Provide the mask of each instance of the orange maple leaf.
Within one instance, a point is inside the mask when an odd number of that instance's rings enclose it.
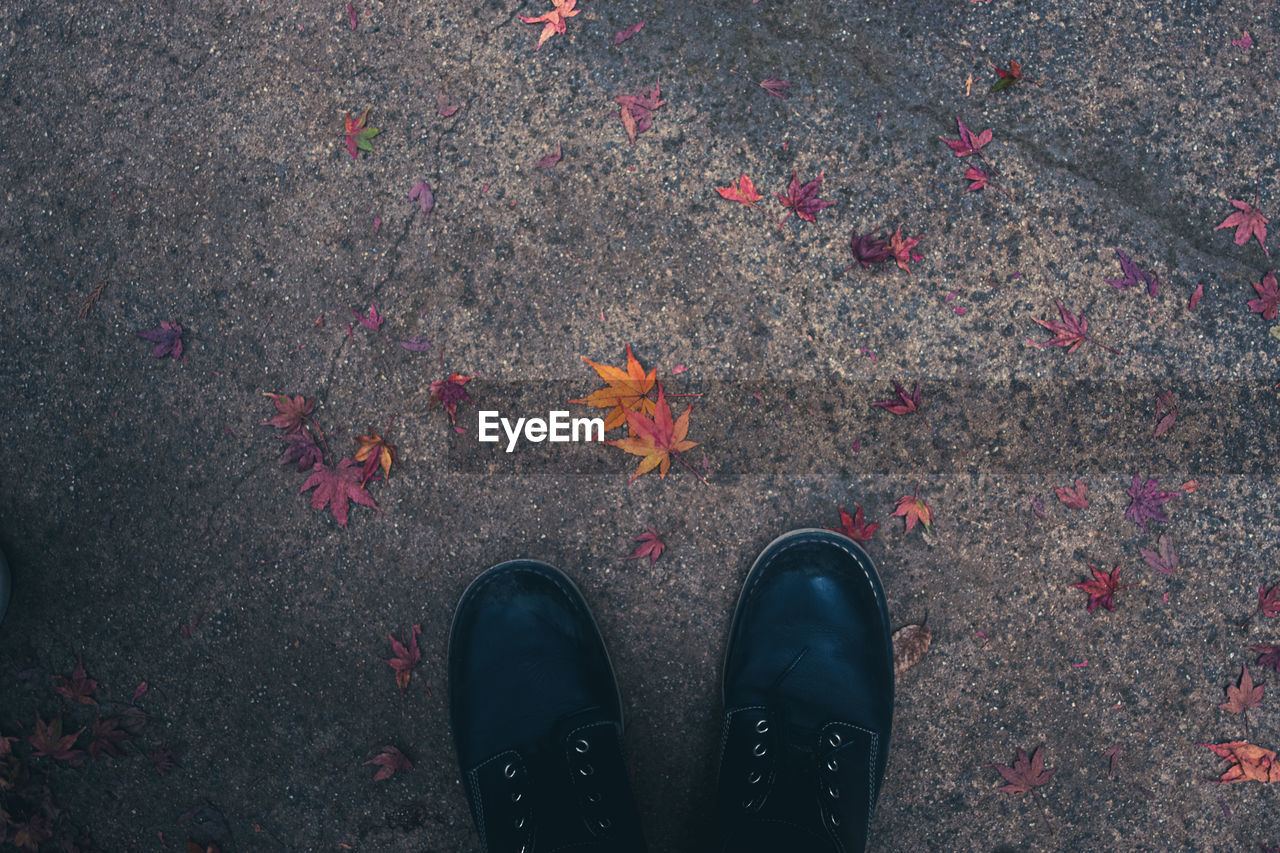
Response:
[[[363,462],[364,466],[362,474],[363,482],[367,482],[380,465],[382,469],[384,477],[388,477],[392,464],[398,464],[398,460],[395,447],[371,429],[371,436],[360,435],[355,438],[360,446],[353,456],[357,462]]]
[[[575,8],[577,0],[553,0],[553,10],[537,17],[528,17],[520,15],[521,20],[527,23],[545,23],[535,49],[538,50],[553,34],[566,34],[566,19],[578,14],[582,11]]]
[[[568,402],[612,409],[606,417],[604,427],[607,431],[628,423],[628,411],[651,416],[655,411],[655,402],[647,396],[656,383],[656,369],[646,373],[627,345],[627,367],[625,371],[620,368],[599,364],[588,358],[582,357],[608,383],[609,387],[595,391],[586,398],[575,399]]]
[[[933,520],[931,507],[914,494],[909,496],[903,496],[899,499],[893,516],[903,516],[905,520],[905,532],[910,532],[917,522],[921,522],[926,530],[930,529]]]
[[[692,405],[674,422],[660,382],[653,420],[633,411],[626,412],[626,418],[632,434],[628,438],[607,442],[629,453],[643,457],[631,481],[658,467],[661,479],[665,477],[671,462],[671,454],[678,454],[698,445],[686,439]]]
[[[1217,781],[1223,783],[1246,781],[1273,782],[1280,781],[1280,766],[1276,762],[1276,752],[1242,741],[1235,741],[1221,744],[1200,744],[1231,764]]]

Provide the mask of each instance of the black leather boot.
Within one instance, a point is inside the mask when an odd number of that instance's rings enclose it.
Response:
[[[622,747],[622,715],[619,694],[604,644],[580,592],[564,574],[547,564],[523,560],[500,564],[478,577],[463,594],[454,617],[449,650],[449,685],[451,724],[463,781],[484,852],[489,853],[639,853],[645,849]]]
[[[872,561],[852,539],[824,530],[796,530],[777,539],[766,548],[749,572],[734,615],[724,669],[724,714],[719,785],[719,807],[725,853],[800,851],[804,853],[863,853],[887,760],[895,685],[885,596]]]

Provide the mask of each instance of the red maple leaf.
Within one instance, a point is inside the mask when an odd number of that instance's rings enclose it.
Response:
[[[760,86],[771,96],[782,99],[787,99],[789,88],[794,84],[775,78],[768,78],[760,83]]]
[[[966,193],[984,190],[989,180],[989,176],[985,171],[971,167],[966,170],[964,177],[971,182],[969,187],[965,191]]]
[[[1079,509],[1087,509],[1090,505],[1087,495],[1088,487],[1084,480],[1076,479],[1074,488],[1060,487],[1055,488],[1055,493],[1061,502],[1069,507]]]
[[[1256,209],[1251,205],[1239,200],[1229,200],[1230,204],[1237,208],[1237,212],[1231,214],[1218,226],[1214,230],[1231,227],[1236,227],[1234,241],[1236,245],[1243,246],[1253,236],[1269,258],[1269,252],[1265,244],[1268,220]]]
[[[88,750],[91,757],[96,760],[102,752],[115,756],[124,755],[123,751],[119,748],[119,744],[129,738],[129,732],[119,727],[120,717],[114,716],[96,720],[92,724],[90,745]]]
[[[1217,706],[1234,714],[1240,714],[1245,712],[1250,708],[1255,707],[1261,703],[1265,685],[1260,683],[1256,687],[1247,669],[1245,664],[1238,685],[1229,685],[1225,688],[1228,701]]]
[[[842,505],[838,508],[842,526],[838,528],[831,527],[826,529],[843,534],[855,541],[870,541],[875,534],[879,526],[879,522],[865,523],[863,509],[860,505],[855,503],[855,514],[851,517]]]
[[[376,308],[376,304],[372,303],[367,316],[354,309],[350,309],[352,314],[358,319],[359,324],[373,331],[377,331],[385,321],[384,317],[380,315]]]
[[[606,442],[629,453],[643,457],[631,479],[632,481],[655,468],[659,470],[660,478],[664,478],[670,467],[671,457],[695,447],[697,443],[686,439],[692,403],[678,419],[673,419],[661,383],[657,383],[658,393],[653,420],[629,409],[625,415],[631,433],[627,438]]]
[[[833,206],[835,202],[822,200],[817,197],[821,190],[821,185],[825,172],[820,173],[818,178],[803,185],[799,183],[796,170],[793,175],[786,194],[775,193],[775,197],[789,210],[779,221],[780,228],[790,213],[795,213],[800,219],[811,222],[815,222],[815,214],[827,206]]]
[[[430,386],[430,395],[429,406],[440,402],[444,407],[450,418],[451,423],[455,423],[456,409],[463,402],[473,402],[463,386],[474,377],[453,373],[445,379],[433,381]]]
[[[634,541],[638,543],[633,553],[629,555],[627,559],[642,559],[648,556],[652,567],[664,552],[666,547],[656,530],[651,528],[638,536]]]
[[[1015,61],[1010,61],[1010,66],[1008,70],[1002,69],[997,66],[992,65],[998,76],[998,81],[988,90],[991,94],[1009,88],[1015,83],[1023,79],[1022,69],[1019,63]]]
[[[1130,487],[1125,492],[1131,497],[1131,502],[1125,513],[1125,517],[1139,525],[1146,534],[1148,521],[1169,521],[1162,504],[1182,494],[1177,491],[1161,491],[1157,478],[1144,480],[1135,472]]]
[[[1280,645],[1274,644],[1261,644],[1247,647],[1252,651],[1260,655],[1256,665],[1268,667],[1280,674]]]
[[[1258,294],[1258,298],[1249,301],[1248,306],[1251,312],[1259,313],[1267,320],[1276,320],[1280,303],[1280,291],[1274,269],[1264,275],[1261,282],[1252,283],[1253,287]]]
[[[1119,581],[1119,565],[1116,566],[1110,574],[1095,567],[1091,564],[1086,564],[1094,577],[1083,582],[1070,585],[1074,588],[1080,588],[1088,594],[1087,611],[1091,614],[1099,607],[1109,610],[1115,610],[1114,596],[1116,592],[1129,586],[1122,586]]]
[[[396,772],[400,770],[412,770],[414,765],[404,756],[398,748],[389,745],[381,748],[382,752],[374,758],[362,764],[367,765],[372,764],[380,766],[373,778],[373,782],[380,781],[390,778]]]
[[[976,153],[993,139],[992,129],[985,130],[976,136],[971,132],[960,118],[956,117],[960,139],[953,140],[942,137],[939,138],[949,146],[957,157],[964,157]]]
[[[183,333],[182,327],[177,322],[161,321],[160,326],[154,329],[135,332],[138,337],[151,341],[156,344],[151,354],[153,358],[161,358],[169,354],[175,359],[180,359],[183,351],[183,345],[181,337]]]
[[[535,50],[539,50],[542,45],[555,34],[566,34],[566,19],[578,14],[582,11],[575,8],[577,0],[553,0],[553,10],[542,15],[534,17],[519,16],[522,21],[528,23],[544,23]]]
[[[343,458],[337,468],[330,468],[319,462],[313,467],[313,472],[300,489],[299,494],[315,487],[315,491],[311,497],[311,507],[320,511],[327,506],[341,526],[346,527],[348,519],[348,500],[378,510],[372,496],[364,489],[361,465],[352,458]]]
[[[909,496],[903,496],[899,499],[893,516],[903,516],[905,521],[905,533],[909,533],[918,521],[923,524],[926,530],[930,529],[933,518],[931,509],[928,504],[921,500],[914,494]]]
[[[316,399],[299,396],[291,397],[264,391],[265,396],[271,397],[278,411],[276,416],[261,424],[274,426],[288,433],[294,433],[299,432],[307,415],[313,411]]]
[[[63,735],[62,715],[58,715],[47,725],[37,713],[35,733],[29,736],[28,740],[35,750],[34,755],[51,757],[57,760],[62,760],[74,765],[83,762],[83,751],[73,748],[75,742],[84,729],[82,728],[71,734]]]
[[[1274,618],[1280,615],[1280,583],[1268,589],[1264,586],[1260,586],[1258,594],[1258,611],[1269,617]]]
[[[1119,354],[1118,350],[1104,344],[1087,334],[1088,320],[1082,315],[1073,315],[1060,301],[1054,300],[1062,318],[1061,322],[1042,320],[1038,318],[1031,318],[1038,324],[1054,333],[1055,337],[1048,341],[1025,340],[1028,345],[1044,347],[1068,347],[1068,353],[1072,353],[1085,341],[1093,343],[1112,353]]]
[[[1173,573],[1178,564],[1178,557],[1168,536],[1163,533],[1157,540],[1157,551],[1139,547],[1140,554],[1149,567],[1159,573],[1168,575]]]
[[[397,641],[392,634],[387,634],[393,649],[393,657],[385,660],[395,671],[397,684],[403,696],[409,685],[412,671],[420,661],[420,650],[418,645],[417,638],[421,631],[420,625],[415,624],[404,642]]]
[[[1019,795],[1029,793],[1035,788],[1047,784],[1057,770],[1044,768],[1043,748],[1039,746],[1029,758],[1021,748],[1017,749],[1014,765],[1010,766],[992,762],[984,765],[996,769],[1007,783],[999,788],[1001,792],[1012,795]]]
[[[895,379],[892,383],[895,397],[889,400],[872,402],[872,405],[884,408],[895,415],[902,415],[917,413],[923,422],[927,425],[922,412],[921,391],[919,381],[915,383],[912,394],[908,395],[903,387]]]
[[[82,654],[78,653],[77,660],[77,666],[70,677],[58,675],[53,676],[56,683],[55,692],[69,700],[83,704],[99,704],[90,696],[99,682],[88,677],[82,661]]]
[[[717,191],[723,198],[741,203],[741,204],[758,207],[757,203],[762,198],[750,178],[744,173],[737,181],[731,182],[731,187],[716,187]]]
[[[296,463],[298,472],[310,471],[316,464],[323,461],[323,454],[321,448],[316,442],[314,437],[308,430],[279,436],[285,441],[286,445],[279,461],[281,465]]]
[[[652,113],[668,102],[660,98],[660,86],[657,82],[649,92],[640,92],[634,95],[618,95],[613,99],[622,107],[617,115],[622,122],[632,145],[634,145],[639,134],[648,131],[652,125]]]
[[[923,256],[910,252],[920,241],[920,237],[908,238],[901,235],[901,224],[890,238],[890,252],[895,259],[899,267],[910,274],[911,272],[907,265],[907,261],[919,261]]]

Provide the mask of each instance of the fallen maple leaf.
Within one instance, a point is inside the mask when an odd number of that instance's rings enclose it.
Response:
[[[1218,226],[1214,230],[1232,227],[1236,228],[1234,239],[1235,245],[1242,246],[1252,237],[1256,239],[1265,254],[1269,257],[1269,251],[1265,244],[1268,220],[1253,206],[1245,202],[1237,200],[1228,200],[1230,204],[1237,208],[1236,212],[1231,214]]]
[[[519,16],[522,21],[528,23],[544,23],[535,50],[539,50],[544,43],[554,35],[566,33],[566,19],[578,14],[582,11],[575,8],[577,0],[553,0],[553,10],[542,15],[534,17]]]
[[[1187,306],[1189,311],[1194,311],[1203,296],[1203,283],[1198,283],[1189,300]]]
[[[418,645],[417,638],[421,631],[420,625],[415,624],[404,642],[397,641],[392,634],[387,634],[393,649],[393,657],[385,660],[395,671],[396,682],[403,696],[409,685],[412,671],[420,661],[420,650]]]
[[[942,137],[938,137],[951,148],[955,156],[964,157],[977,153],[993,139],[992,129],[985,130],[975,137],[960,118],[956,117],[960,139],[953,140]]]
[[[1157,295],[1159,280],[1153,270],[1144,270],[1121,250],[1116,247],[1115,252],[1122,266],[1123,277],[1118,279],[1105,278],[1104,281],[1122,290],[1145,283],[1148,289],[1148,294],[1153,297]]]
[[[152,358],[161,358],[167,355],[171,356],[175,359],[180,359],[183,351],[183,345],[181,337],[183,333],[182,327],[177,322],[161,321],[160,326],[154,329],[138,331],[134,333],[139,337],[148,340],[156,344],[151,354]]]
[[[926,624],[922,624],[905,626],[894,633],[891,639],[893,651],[895,678],[899,677],[923,658],[931,644],[931,633]]]
[[[618,95],[613,99],[622,107],[617,115],[622,122],[632,145],[636,144],[636,137],[641,133],[648,131],[652,126],[652,113],[667,103],[660,98],[660,84],[655,83],[653,89],[647,92],[640,92],[634,95]]]
[[[367,316],[354,309],[350,309],[352,314],[357,318],[360,325],[376,332],[385,321],[385,317],[379,314],[376,308],[376,304],[372,303]]]
[[[932,510],[927,503],[921,500],[920,501],[914,492],[913,495],[900,497],[893,515],[904,517],[905,523],[904,534],[910,532],[917,522],[921,522],[926,530],[930,529],[933,519]]]
[[[343,458],[337,468],[330,468],[320,462],[315,465],[312,473],[300,489],[299,494],[315,487],[315,491],[311,497],[312,509],[323,510],[327,505],[341,526],[346,527],[348,519],[348,500],[378,510],[372,496],[364,489],[361,464],[350,458]]]
[[[878,236],[879,229],[874,229],[864,235],[859,235],[856,231],[852,232],[850,244],[854,257],[854,262],[859,264],[864,268],[870,268],[871,263],[882,263],[886,261],[892,256],[890,246],[882,237]],[[841,273],[852,268],[852,264]]]
[[[356,437],[359,447],[354,455],[354,461],[365,463],[362,472],[362,485],[367,482],[380,465],[382,469],[384,477],[389,477],[389,472],[392,464],[398,464],[396,448],[371,429],[371,435],[367,436],[361,435]]]
[[[638,536],[634,541],[638,543],[633,553],[629,555],[627,559],[641,559],[648,557],[652,567],[660,557],[666,548],[657,531],[651,528]]]
[[[1144,482],[1140,476],[1135,473],[1130,487],[1125,491],[1131,497],[1131,502],[1125,513],[1125,517],[1139,525],[1146,534],[1148,521],[1169,521],[1162,505],[1173,498],[1180,496],[1180,492],[1160,491],[1158,479],[1148,479]]]
[[[1008,70],[1002,69],[997,66],[994,69],[998,76],[997,82],[989,89],[989,93],[995,93],[1009,88],[1016,83],[1023,79],[1022,69],[1019,63],[1015,61],[1010,61],[1010,66]]]
[[[432,381],[430,388],[429,406],[438,403],[443,405],[450,418],[450,423],[455,423],[456,411],[458,405],[465,402],[473,402],[463,386],[474,377],[453,373],[445,379]]]
[[[440,117],[449,117],[455,114],[460,108],[460,104],[454,102],[446,91],[441,91],[437,97],[437,112]]]
[[[1087,509],[1090,505],[1087,495],[1088,486],[1082,479],[1076,479],[1074,488],[1060,487],[1055,488],[1055,493],[1061,502],[1069,507],[1079,509]]]
[[[1247,647],[1252,651],[1259,654],[1257,665],[1270,668],[1280,674],[1280,645],[1272,644],[1260,644]]]
[[[1280,291],[1274,269],[1265,274],[1260,282],[1251,283],[1253,287],[1258,294],[1258,298],[1249,301],[1248,306],[1251,312],[1260,313],[1265,320],[1276,320],[1280,306]]]
[[[63,735],[63,717],[59,714],[47,725],[37,713],[35,733],[29,736],[28,740],[33,747],[35,756],[45,756],[64,761],[74,765],[83,762],[83,751],[74,748],[74,744],[84,729],[82,728],[71,734]]]
[[[916,413],[927,426],[922,410],[920,385],[918,381],[915,383],[912,394],[908,395],[904,388],[894,379],[892,383],[895,397],[889,400],[873,402],[872,405],[884,408],[895,415],[903,415]]]
[[[966,170],[964,177],[971,182],[969,187],[965,191],[966,193],[984,190],[989,180],[989,176],[985,171],[971,167]]]
[[[96,689],[98,682],[88,677],[82,661],[82,653],[77,654],[77,665],[70,677],[58,675],[53,676],[56,685],[55,692],[69,700],[83,704],[98,704],[90,695]]]
[[[295,433],[301,430],[304,419],[313,411],[315,404],[315,399],[298,396],[291,397],[270,392],[262,392],[273,400],[278,412],[276,416],[261,424],[274,426],[288,433]]]
[[[1253,46],[1254,42],[1251,36],[1247,30],[1245,30],[1241,38],[1232,40],[1231,44],[1243,50],[1248,50]]]
[[[371,108],[367,108],[359,119],[352,119],[350,112],[346,113],[344,123],[345,145],[353,160],[358,160],[358,151],[363,150],[371,152],[374,150],[370,140],[380,132],[379,128],[367,126],[367,118]]]
[[[842,505],[838,509],[842,525],[838,528],[826,528],[835,532],[841,533],[855,541],[861,542],[871,540],[879,526],[879,522],[865,523],[863,508],[855,502],[855,514],[851,517]]]
[[[1228,685],[1226,689],[1227,701],[1217,706],[1233,714],[1244,714],[1250,708],[1258,706],[1261,702],[1265,687],[1264,683],[1255,686],[1247,668],[1244,664],[1238,685]],[[1247,728],[1247,714],[1246,716],[1246,730]]]
[[[775,193],[775,197],[789,210],[779,221],[780,228],[790,213],[795,213],[800,219],[811,222],[815,222],[815,214],[824,208],[835,204],[835,202],[822,200],[817,197],[821,190],[821,185],[825,172],[820,173],[818,178],[803,185],[799,183],[796,170],[793,175],[786,194]]]
[[[646,373],[638,360],[634,357],[628,343],[626,347],[627,369],[599,364],[584,356],[583,360],[592,366],[608,386],[591,393],[588,397],[570,400],[570,403],[581,404],[612,410],[606,415],[604,427],[606,432],[627,423],[627,412],[635,412],[645,415],[653,415],[655,411],[655,402],[647,396],[656,383],[656,369]]]
[[[424,334],[419,334],[413,338],[399,343],[401,347],[411,352],[424,352],[431,349],[431,344]]]
[[[733,181],[729,187],[716,187],[717,192],[725,199],[738,202],[745,205],[758,207],[757,203],[762,197],[749,177],[744,173],[737,181]]]
[[[1086,564],[1094,577],[1080,583],[1072,584],[1072,588],[1080,588],[1088,594],[1087,611],[1091,614],[1099,607],[1109,610],[1115,610],[1114,596],[1117,591],[1129,587],[1119,585],[1119,575],[1120,565],[1116,566],[1110,574],[1095,567],[1091,564]]]
[[[411,189],[408,196],[408,200],[417,202],[422,213],[425,219],[429,218],[434,208],[435,204],[434,194],[431,186],[427,182],[419,180]]]
[[[1010,766],[992,762],[984,765],[996,769],[1007,783],[999,788],[1001,792],[1011,795],[1029,794],[1034,788],[1047,784],[1055,773],[1056,769],[1046,769],[1044,765],[1043,748],[1039,746],[1029,758],[1021,748],[1017,748],[1014,765]]]
[[[771,96],[782,99],[787,99],[789,88],[794,84],[775,78],[768,78],[760,83],[760,86]]]
[[[1149,567],[1159,573],[1169,575],[1173,573],[1178,564],[1178,557],[1168,536],[1162,533],[1157,541],[1157,551],[1139,547],[1140,554]]]
[[[285,441],[285,448],[279,461],[282,466],[296,463],[298,472],[304,472],[313,469],[314,465],[323,461],[323,451],[309,431],[300,431],[279,436]]]
[[[148,754],[148,758],[159,775],[163,776],[178,766],[177,759],[174,749],[170,744],[160,743]]]
[[[1157,424],[1152,438],[1159,437],[1169,430],[1176,421],[1178,411],[1175,399],[1171,391],[1165,390],[1158,393],[1157,397],[1156,414]]]
[[[34,853],[39,849],[40,845],[53,838],[53,832],[47,817],[41,813],[33,815],[21,823],[10,820],[7,813],[2,813],[5,824],[11,827],[13,831],[8,840],[16,847]]]
[[[1280,583],[1268,589],[1264,585],[1259,587],[1258,598],[1258,611],[1269,617],[1274,618],[1280,615]]]
[[[1086,340],[1114,354],[1119,354],[1118,350],[1104,344],[1087,334],[1088,321],[1082,314],[1078,316],[1073,314],[1059,301],[1055,300],[1062,321],[1048,321],[1032,317],[1033,321],[1054,333],[1055,337],[1048,341],[1037,341],[1027,338],[1026,343],[1033,346],[1048,347],[1067,347],[1068,353],[1072,353]]]
[[[672,453],[677,455],[694,447],[698,443],[686,440],[692,403],[678,419],[673,421],[670,408],[666,401],[662,386],[658,383],[658,398],[654,406],[654,418],[650,419],[639,413],[628,410],[625,416],[631,433],[627,438],[611,441],[606,443],[642,458],[631,481],[654,469],[659,468],[660,478],[664,478],[670,466]]]
[[[560,143],[557,143],[557,148],[555,152],[547,154],[535,161],[534,166],[539,169],[548,170],[554,167],[562,158],[562,148]]]
[[[112,756],[119,756],[125,754],[119,747],[120,743],[129,738],[129,733],[119,727],[120,718],[112,716],[102,719],[94,720],[90,735],[89,754],[95,761],[103,751]]]
[[[1109,760],[1108,778],[1114,778],[1117,770],[1118,761],[1120,756],[1123,752],[1123,748],[1119,744],[1114,744],[1101,753]]]
[[[1273,782],[1280,781],[1280,765],[1275,762],[1276,752],[1242,741],[1234,741],[1221,744],[1198,744],[1207,748],[1223,759],[1229,761],[1230,765],[1217,781],[1223,783],[1246,781]]]
[[[358,21],[358,14],[353,4],[348,2],[346,5],[346,10],[348,18],[349,27],[353,31],[357,29]]]
[[[907,265],[908,261],[917,261],[922,259],[922,255],[912,253],[911,251],[920,241],[920,237],[908,238],[901,235],[901,224],[890,238],[890,253],[896,260],[898,266],[909,274],[912,273]]]
[[[373,781],[382,781],[389,778],[400,770],[412,770],[413,766],[407,758],[403,755],[399,749],[393,746],[384,746],[381,753],[374,758],[362,764],[367,765],[372,764],[380,766],[373,778]]]
[[[613,37],[612,44],[617,45],[623,43],[635,35],[643,29],[646,22],[642,20],[620,31],[616,32]]]

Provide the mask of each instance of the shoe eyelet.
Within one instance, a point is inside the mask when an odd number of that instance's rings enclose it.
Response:
[[[592,792],[585,797],[586,802],[591,805],[596,805],[600,803],[602,799],[602,795],[598,792]]]
[[[752,753],[755,757],[760,758],[766,755],[768,751],[764,743],[758,743],[753,747]]]
[[[837,814],[833,812],[829,812],[827,816],[830,823],[833,827],[838,827],[840,824],[840,820]]]
[[[517,829],[522,829],[525,825],[525,817],[519,817],[514,820],[514,827]]]
[[[597,820],[598,827],[603,831],[608,830],[612,826],[612,822],[608,817],[603,817]]]
[[[839,799],[839,789],[833,786],[829,786],[827,790],[828,796],[833,799]]]
[[[580,768],[578,772],[581,776],[586,777],[593,775],[594,769],[592,765],[588,764]]]
[[[750,810],[756,805],[756,801],[753,799],[747,799],[742,802],[742,808],[745,810]]]
[[[832,732],[828,738],[829,745],[833,747],[839,747],[843,741],[837,732]]]
[[[511,802],[514,804],[521,802],[523,798],[523,794],[519,792],[511,794]]]
[[[580,754],[584,754],[588,752],[590,748],[589,742],[585,739],[578,739],[574,744],[574,750]]]
[[[833,758],[828,761],[826,766],[829,771],[833,773],[837,771],[839,766],[837,761]]]
[[[759,734],[766,734],[769,730],[768,720],[762,719],[755,724],[755,731]]]
[[[756,771],[751,771],[747,777],[748,784],[754,785],[760,783],[762,779],[762,775]]]

